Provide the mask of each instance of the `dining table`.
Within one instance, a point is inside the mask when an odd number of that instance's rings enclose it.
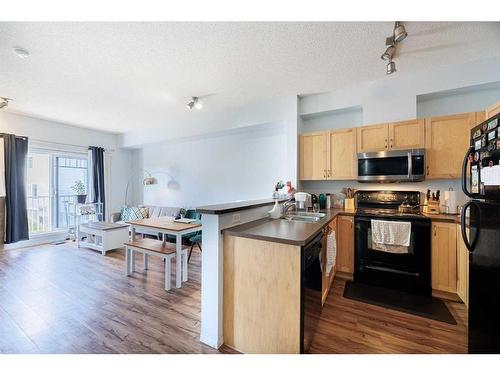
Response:
[[[144,230],[148,231],[152,230],[162,234],[162,240],[165,244],[168,235],[174,236],[176,245],[176,288],[181,288],[183,280],[187,282],[187,273],[183,278],[182,271],[181,257],[182,251],[182,237],[185,235],[197,232],[202,230],[202,225],[200,220],[196,220],[192,222],[180,222],[175,220],[171,217],[159,217],[157,218],[148,218],[137,220],[127,221],[131,229],[131,240],[135,242],[137,234]],[[147,263],[147,255],[144,253],[144,262]]]

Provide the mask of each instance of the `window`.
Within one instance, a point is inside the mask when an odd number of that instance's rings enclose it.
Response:
[[[76,194],[72,187],[77,181],[81,181],[88,192],[88,163],[87,154],[67,155],[47,150],[30,150],[27,160],[27,186],[30,187],[27,192],[27,206],[28,220],[30,233],[41,233],[68,228],[67,204],[77,202]]]

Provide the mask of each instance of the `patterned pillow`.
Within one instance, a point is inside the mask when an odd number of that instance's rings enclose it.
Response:
[[[124,221],[128,221],[139,220],[144,219],[149,217],[148,212],[149,214],[148,208],[130,207],[123,207],[121,210],[121,220]]]

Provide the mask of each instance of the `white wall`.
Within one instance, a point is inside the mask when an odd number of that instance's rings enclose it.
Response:
[[[141,150],[137,160],[142,159],[142,166],[160,180],[158,185],[144,187],[144,203],[168,206],[188,207],[239,200],[258,199],[271,196],[276,180],[287,178],[287,133],[285,124],[277,123],[251,127],[210,137],[206,137],[146,147]],[[168,187],[169,178],[163,172],[171,174],[174,178],[175,183]],[[140,178],[136,178],[135,184],[140,184]]]
[[[126,181],[131,172],[130,168],[131,160],[131,151],[126,149],[118,149],[119,136],[115,134],[87,129],[56,122],[13,113],[4,110],[0,112],[0,132],[10,133],[22,136],[26,136],[33,142],[59,143],[59,146],[68,145],[80,147],[83,152],[88,146],[98,146],[103,147],[107,150],[111,150],[110,186],[109,207],[112,212],[120,209],[124,198]]]

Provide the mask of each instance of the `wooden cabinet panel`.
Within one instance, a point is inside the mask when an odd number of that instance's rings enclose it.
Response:
[[[432,289],[444,292],[457,293],[457,253],[456,224],[452,223],[438,222],[432,222],[431,261]]]
[[[333,268],[327,276],[325,268],[323,270],[322,289],[322,302],[324,305],[329,292],[335,275],[336,267]],[[332,231],[337,232],[337,220],[336,218],[329,223],[329,229]],[[324,245],[324,249],[322,255],[323,265],[326,265],[326,257],[327,243],[325,240]]]
[[[327,166],[327,152],[328,132],[302,134],[300,137],[300,178],[303,180],[322,180],[326,178]]]
[[[380,124],[378,125],[374,125],[361,127],[357,129],[357,153],[366,152],[373,152],[384,151],[388,149],[388,124]]]
[[[468,277],[469,257],[469,253],[464,243],[463,239],[461,235],[461,226],[457,224],[456,228],[457,238],[457,294],[466,305],[468,304]]]
[[[476,123],[476,112],[455,115],[438,117],[425,119],[426,172],[426,178],[459,178],[461,174],[461,165],[469,144],[469,131]]]
[[[356,129],[343,129],[329,132],[329,153],[328,179],[337,180],[349,180],[356,179],[357,175],[356,154]]]
[[[499,101],[494,104],[488,107],[485,111],[485,119],[488,119],[493,116],[499,113],[500,113],[500,101]]]
[[[347,273],[352,275],[354,271],[354,217],[350,216],[341,216],[343,215],[337,217],[337,251],[336,268],[337,272]]]
[[[389,149],[392,150],[415,149],[425,147],[425,128],[423,119],[414,119],[416,120],[403,121],[389,124]]]

